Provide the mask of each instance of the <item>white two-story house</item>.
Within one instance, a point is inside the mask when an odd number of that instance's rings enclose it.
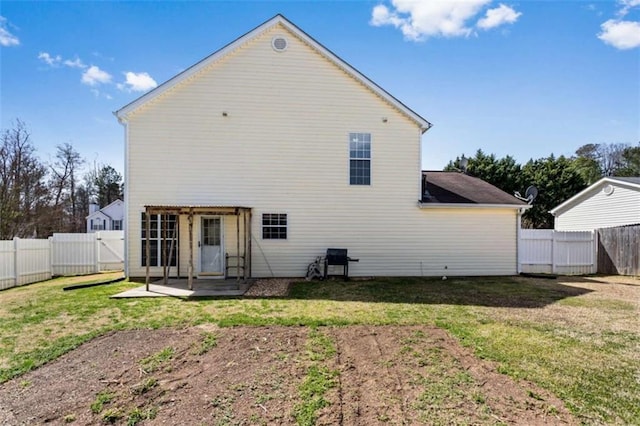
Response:
[[[123,226],[125,213],[124,201],[117,199],[101,209],[98,204],[89,204],[89,214],[86,218],[87,229],[87,233],[92,233],[97,231],[118,230],[123,230]]]
[[[132,277],[168,275],[199,278],[233,276],[252,277],[303,277],[308,264],[331,248],[347,248],[349,256],[360,260],[350,265],[350,276],[482,275],[509,275],[517,272],[517,235],[523,203],[503,192],[501,196],[459,197],[449,203],[424,197],[425,186],[421,169],[421,136],[431,127],[430,123],[279,14],[116,112],[125,129],[126,275]]]

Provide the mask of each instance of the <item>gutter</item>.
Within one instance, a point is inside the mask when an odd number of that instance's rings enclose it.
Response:
[[[453,208],[472,209],[502,208],[517,209],[521,213],[528,209],[532,207],[531,205],[509,204],[485,204],[463,203],[424,203],[418,200],[418,207],[421,209],[449,209]]]

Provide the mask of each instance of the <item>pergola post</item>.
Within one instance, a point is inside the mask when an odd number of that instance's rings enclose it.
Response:
[[[249,261],[248,262],[248,267],[247,269],[248,273],[248,277],[251,278],[252,276],[252,210],[248,209],[248,233],[246,239],[248,248],[247,252]]]
[[[237,256],[236,267],[236,281],[239,282],[240,280],[240,209],[236,209],[236,252]]]
[[[168,215],[164,213],[161,217],[162,224],[160,229],[161,233],[162,243],[163,277],[163,282],[166,286],[168,282],[167,261],[167,245],[166,243],[167,231]]]
[[[193,209],[190,209],[188,215],[189,239],[189,256],[188,277],[188,286],[189,290],[193,290]]]
[[[145,236],[146,244],[145,248],[146,256],[146,271],[145,288],[147,292],[149,291],[150,273],[150,256],[151,252],[150,247],[150,216],[149,209],[145,207]]]

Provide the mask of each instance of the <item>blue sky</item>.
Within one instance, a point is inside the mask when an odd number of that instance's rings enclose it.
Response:
[[[2,129],[10,128],[17,117],[27,124],[39,157],[48,162],[58,144],[71,143],[89,163],[107,164],[124,171],[124,130],[111,113],[279,13],[435,125],[423,137],[423,169],[440,169],[459,154],[473,155],[478,148],[498,156],[511,155],[521,162],[549,155],[570,155],[585,143],[638,143],[640,139],[640,0],[608,1],[504,1],[477,0],[421,1],[395,0],[374,1],[196,2],[120,2],[4,1],[0,2],[0,118]]]

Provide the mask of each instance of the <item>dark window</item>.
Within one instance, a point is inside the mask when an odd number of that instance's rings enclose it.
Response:
[[[164,266],[163,258],[169,257],[172,240],[175,236],[173,251],[170,262],[170,266],[176,266],[178,257],[178,215],[151,215],[149,240],[150,248],[150,266]],[[141,266],[146,266],[146,214],[143,212],[141,216],[141,245],[142,249],[141,262]]]
[[[263,239],[287,239],[287,214],[279,214],[270,213],[262,215],[262,233]]]
[[[349,133],[350,165],[350,185],[371,185],[371,133]]]

